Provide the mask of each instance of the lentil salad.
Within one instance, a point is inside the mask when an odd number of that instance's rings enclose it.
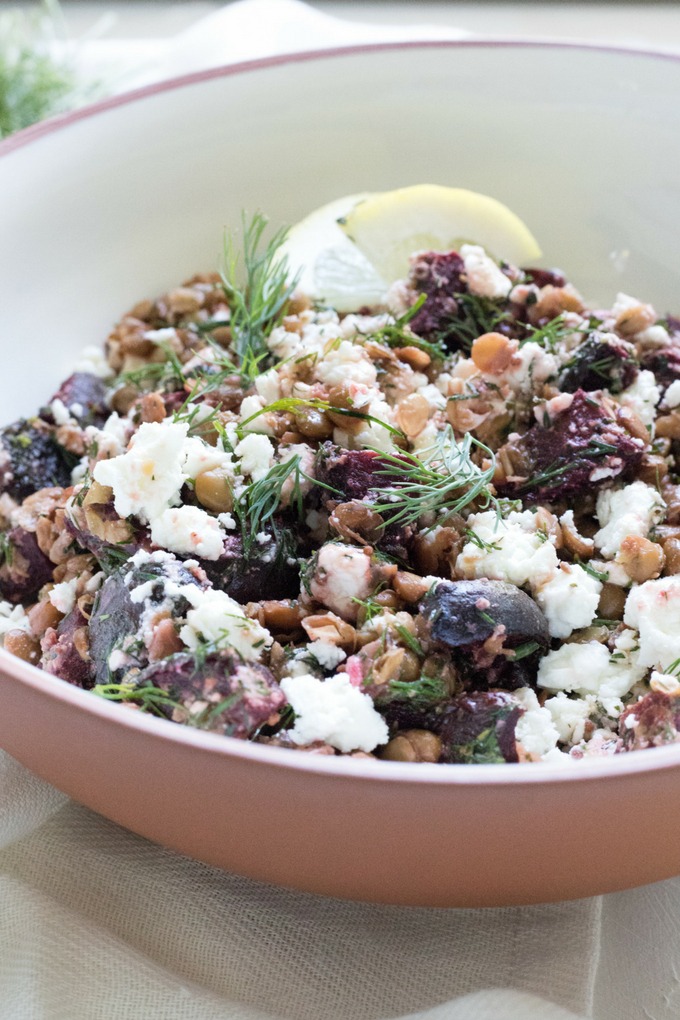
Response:
[[[444,763],[558,761],[645,748],[680,740],[680,497],[676,460],[680,435],[680,322],[623,293],[606,309],[591,309],[562,273],[499,263],[478,245],[413,254],[407,279],[394,281],[382,304],[340,314],[298,290],[278,254],[284,235],[264,241],[265,221],[257,216],[244,232],[245,285],[238,282],[231,250],[221,274],[200,274],[156,299],[140,301],[115,325],[102,356],[93,349],[37,416],[2,429],[0,619],[5,648],[57,677],[132,709],[240,738],[313,752]]]

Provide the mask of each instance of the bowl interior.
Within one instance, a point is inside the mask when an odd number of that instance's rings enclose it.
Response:
[[[12,366],[2,387],[4,420],[33,411],[68,371],[86,344],[101,344],[115,318],[140,298],[154,295],[194,272],[217,267],[224,226],[238,224],[242,210],[262,210],[276,223],[293,222],[312,208],[339,195],[427,181],[471,188],[498,197],[524,218],[543,245],[545,265],[560,265],[590,300],[608,305],[620,289],[653,301],[663,315],[676,294],[680,203],[672,201],[680,152],[679,110],[680,62],[656,56],[574,47],[510,44],[414,44],[276,60],[204,75],[102,105],[55,128],[8,140],[0,149],[0,194],[3,208],[0,256],[4,344],[12,348]]]

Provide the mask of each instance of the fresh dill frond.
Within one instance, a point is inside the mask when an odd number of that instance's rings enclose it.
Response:
[[[453,296],[459,309],[457,315],[448,320],[437,336],[437,343],[442,345],[445,349],[470,349],[474,340],[483,334],[496,331],[500,325],[509,320],[510,317],[501,300],[470,293],[455,292]]]
[[[138,687],[131,683],[110,683],[106,684],[98,684],[92,687],[91,692],[109,701],[135,703],[142,711],[165,717],[168,713],[162,709],[182,709],[181,703],[171,697],[165,690],[149,685],[143,685]]]
[[[553,353],[557,350],[559,343],[567,337],[576,332],[583,332],[583,327],[575,327],[566,323],[564,313],[561,313],[543,326],[532,329],[521,341],[521,345],[529,342],[536,343],[547,351]]]
[[[416,301],[405,313],[395,318],[394,322],[389,323],[366,335],[366,339],[380,343],[391,348],[406,347],[414,347],[428,354],[433,361],[441,361],[448,357],[450,353],[440,341],[433,343],[422,338],[412,331],[409,324],[421,309],[427,299],[427,295],[421,294]]]
[[[251,550],[258,536],[271,521],[281,506],[284,486],[290,478],[290,491],[287,504],[296,514],[299,519],[303,516],[303,495],[301,485],[302,479],[307,477],[302,470],[300,454],[296,454],[287,461],[273,465],[263,477],[247,486],[240,498],[234,505],[234,513],[240,525],[246,556]]]
[[[513,649],[513,654],[512,661],[517,662],[532,655],[539,650],[541,646],[536,641],[527,641]]]
[[[413,524],[427,514],[458,513],[472,502],[480,500],[483,508],[496,503],[489,488],[495,469],[495,456],[487,446],[467,433],[459,444],[450,425],[439,433],[433,445],[419,456],[406,452],[395,455],[380,453],[383,466],[376,473],[385,477],[385,486],[375,492],[379,500],[371,508],[382,515],[386,526],[398,523],[404,525]],[[472,454],[477,451],[483,453],[490,463],[482,469],[474,462]]]
[[[143,391],[156,390],[162,390],[169,391],[181,389],[185,384],[186,378],[183,365],[176,353],[168,343],[163,342],[157,345],[163,350],[166,356],[163,362],[150,362],[137,369],[122,372],[118,378],[121,383],[135,387]]]
[[[66,111],[91,97],[95,86],[86,88],[80,83],[68,51],[61,57],[55,55],[55,44],[59,41],[64,49],[64,41],[59,39],[60,10],[56,0],[45,0],[37,11],[10,10],[0,15],[0,139],[50,116]]]
[[[407,701],[414,709],[425,709],[449,699],[450,691],[447,683],[443,678],[424,675],[414,681],[401,681],[395,679],[388,681],[389,701]]]
[[[222,284],[230,306],[230,321],[233,349],[237,357],[239,372],[244,380],[251,383],[262,370],[263,363],[268,356],[267,337],[279,323],[297,283],[297,277],[291,278],[288,259],[279,252],[287,236],[287,229],[278,229],[266,244],[263,238],[269,220],[260,213],[256,213],[248,224],[244,213],[242,217],[242,248],[238,253],[234,236],[230,234],[225,235],[223,261],[221,273]]]

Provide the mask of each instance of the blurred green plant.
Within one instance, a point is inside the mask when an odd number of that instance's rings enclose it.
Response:
[[[76,72],[73,59],[73,48],[68,43],[61,11],[57,0],[42,0],[34,10],[11,9],[0,14],[0,139],[45,118],[71,109],[91,97],[91,90],[83,87]]]

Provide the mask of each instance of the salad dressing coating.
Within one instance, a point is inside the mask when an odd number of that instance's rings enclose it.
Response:
[[[13,423],[0,432],[1,631],[6,649],[57,677],[133,709],[231,736],[318,753],[446,763],[560,761],[640,749],[680,740],[680,322],[622,293],[609,309],[590,309],[562,273],[498,263],[478,245],[413,254],[407,279],[394,281],[381,304],[339,313],[297,290],[279,253],[283,235],[264,241],[266,221],[257,216],[244,233],[245,283],[238,283],[233,247],[227,250],[224,273],[198,275],[158,298],[139,302],[115,325],[102,358],[92,352],[34,418]]]

